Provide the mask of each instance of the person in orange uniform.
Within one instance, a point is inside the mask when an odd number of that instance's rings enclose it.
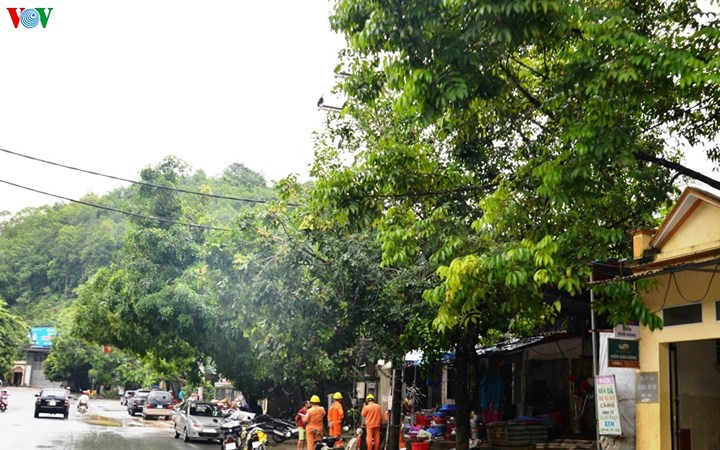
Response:
[[[308,450],[314,450],[315,443],[321,439],[323,434],[323,419],[326,413],[325,409],[320,404],[320,399],[317,395],[313,395],[310,400],[311,406],[303,417],[303,421],[306,425],[305,429],[306,431],[306,437],[308,444]]]
[[[361,414],[365,421],[367,433],[366,440],[367,450],[379,450],[380,446],[380,428],[382,424],[382,413],[380,405],[375,402],[374,394],[368,394],[366,398],[367,405],[363,407]]]
[[[344,416],[344,411],[342,405],[342,396],[340,392],[336,392],[333,396],[333,402],[328,411],[328,420],[330,431],[330,436],[337,438],[335,445],[337,447],[342,447],[342,440],[340,439],[342,431],[342,423]]]

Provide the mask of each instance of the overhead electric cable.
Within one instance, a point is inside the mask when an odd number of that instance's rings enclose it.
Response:
[[[180,188],[176,188],[140,181],[120,177],[80,168],[59,163],[35,157],[6,149],[0,148],[1,152],[25,158],[31,160],[47,164],[72,170],[121,181],[153,188],[179,192],[189,194],[219,199],[238,201],[250,203],[269,203],[268,200],[229,196],[192,191]],[[289,206],[297,206],[297,204],[288,203]]]
[[[209,226],[178,221],[154,216],[150,216],[114,208],[74,199],[39,190],[0,179],[0,183],[2,183],[19,188],[75,203],[122,214],[139,218],[155,220],[162,222],[176,224],[201,229],[205,229],[221,231],[232,231],[227,228]]]

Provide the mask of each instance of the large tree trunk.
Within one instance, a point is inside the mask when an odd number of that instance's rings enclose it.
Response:
[[[478,333],[476,324],[468,324],[461,332],[456,346],[455,359],[455,375],[456,429],[456,450],[468,450],[471,435],[470,418],[470,412],[475,403],[473,398],[477,393],[477,362],[477,355],[475,347],[478,341]]]
[[[394,362],[393,365],[393,376],[392,397],[391,410],[389,424],[389,428],[387,436],[387,444],[386,448],[389,450],[399,450],[399,439],[401,430],[402,388],[403,363]]]

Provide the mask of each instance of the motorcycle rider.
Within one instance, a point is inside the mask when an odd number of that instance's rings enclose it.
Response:
[[[333,402],[328,411],[328,416],[329,434],[337,439],[335,443],[335,447],[342,447],[341,432],[342,434],[342,423],[344,416],[344,412],[342,404],[342,396],[340,392],[333,393]]]
[[[0,390],[0,403],[3,403],[6,408],[9,404],[8,399],[10,394],[9,394],[7,390],[3,388],[4,389]]]
[[[80,409],[80,406],[85,406],[85,408],[89,408],[89,397],[88,395],[89,391],[83,389],[82,394],[78,399],[76,409]]]

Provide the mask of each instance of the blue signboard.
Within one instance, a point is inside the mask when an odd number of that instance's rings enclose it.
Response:
[[[52,343],[52,339],[56,336],[56,327],[33,327],[30,334],[30,338],[32,342],[32,347],[50,348]]]

